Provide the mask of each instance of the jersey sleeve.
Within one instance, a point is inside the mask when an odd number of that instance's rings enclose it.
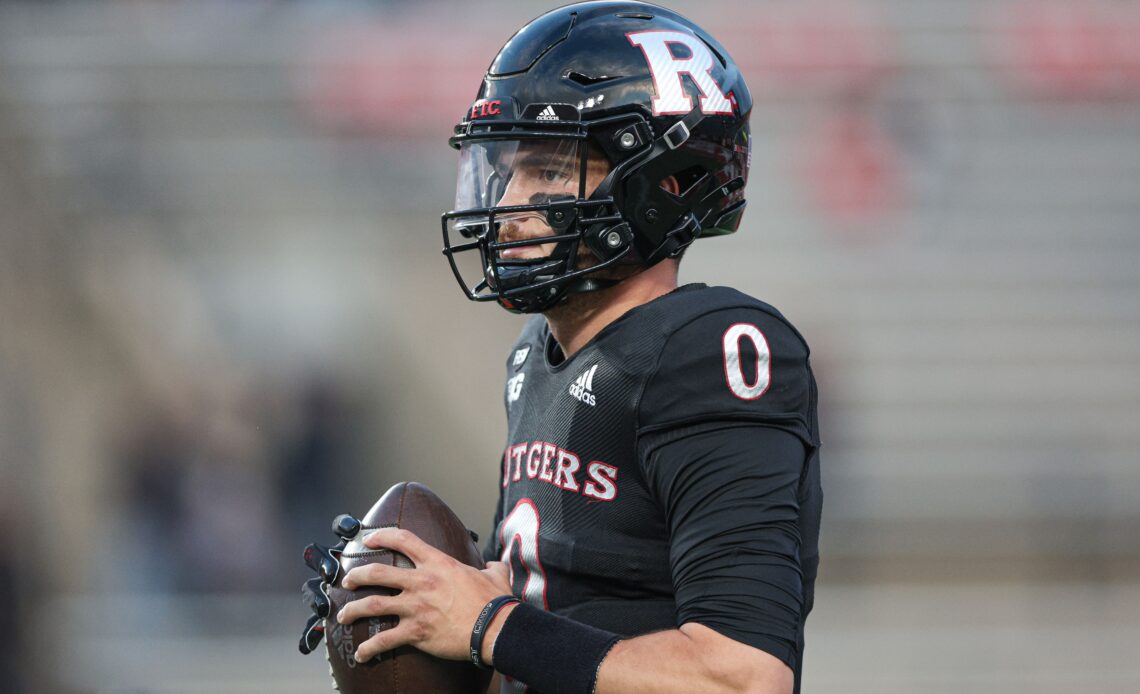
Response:
[[[645,381],[638,409],[638,456],[646,484],[664,512],[670,533],[670,570],[675,592],[678,625],[693,621],[777,657],[796,671],[803,624],[811,597],[805,594],[801,514],[805,474],[817,447],[815,387],[808,362],[808,348],[799,334],[779,313],[752,306],[737,306],[704,313],[674,329],[664,343],[657,364]]]
[[[728,423],[759,424],[786,430],[810,445],[816,445],[814,430],[814,387],[808,363],[808,348],[799,334],[778,314],[752,307],[735,307],[704,314],[677,328],[666,339],[657,363],[645,382],[638,406],[638,436],[658,439],[669,430],[691,432],[703,426],[718,428]]]
[[[799,500],[797,491],[806,456],[805,443],[789,433],[766,426],[737,426],[721,430],[708,430],[675,439],[655,449],[644,466],[647,484],[662,505],[670,533],[670,569],[675,592],[677,624],[699,623],[737,641],[770,653],[798,672],[798,656],[803,620],[807,610],[800,560]]]

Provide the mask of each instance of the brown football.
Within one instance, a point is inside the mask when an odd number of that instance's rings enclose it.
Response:
[[[486,691],[490,673],[479,669],[468,662],[438,659],[409,646],[393,650],[365,663],[358,663],[352,656],[358,645],[380,631],[394,627],[398,622],[398,617],[375,617],[358,620],[350,625],[338,625],[333,617],[326,620],[327,636],[327,656],[337,689],[344,694],[466,694]],[[472,537],[464,525],[445,503],[426,486],[413,482],[401,482],[387,491],[362,520],[362,530],[346,546],[341,557],[341,571],[329,591],[333,616],[347,602],[371,595],[392,595],[399,591],[376,587],[367,587],[352,591],[343,588],[340,583],[344,573],[355,567],[379,562],[409,568],[414,565],[406,556],[387,550],[373,550],[363,546],[362,539],[370,531],[384,527],[397,527],[410,530],[427,543],[464,563],[481,569],[485,565]]]

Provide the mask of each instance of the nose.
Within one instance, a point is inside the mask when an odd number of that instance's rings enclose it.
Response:
[[[500,242],[507,242],[517,240],[521,235],[516,221],[511,219],[500,220],[496,225],[497,229],[497,240]]]
[[[530,196],[530,191],[525,191],[519,176],[512,176],[507,182],[501,198],[497,204],[501,206],[505,206],[527,204]]]
[[[541,214],[534,212],[514,212],[497,215],[499,241],[513,241],[550,235],[551,229],[543,221]],[[525,205],[536,204],[536,200],[542,197],[537,191],[530,189],[518,181],[518,177],[514,177],[508,185],[498,206],[503,207],[517,205]]]

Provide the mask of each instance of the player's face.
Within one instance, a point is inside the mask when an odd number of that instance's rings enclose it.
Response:
[[[580,190],[582,166],[579,147],[584,146],[574,140],[521,142],[512,160],[510,173],[499,206],[534,205],[577,199],[582,191],[587,198],[598,186],[610,170],[609,162],[597,152],[588,152],[585,170],[585,191]],[[499,242],[505,242],[554,236],[556,232],[549,224],[545,215],[538,212],[503,213],[500,218]],[[550,255],[555,247],[552,243],[506,249],[500,252],[502,258],[519,259],[537,258]]]
[[[598,152],[588,150],[584,164],[581,155],[584,141],[566,138],[519,140],[497,140],[467,143],[462,146],[455,209],[494,209],[494,227],[497,232],[492,240],[498,243],[531,240],[566,233],[565,229],[557,232],[549,223],[546,205],[590,197],[611,169],[608,161]],[[496,251],[500,260],[529,261],[552,256],[557,243],[526,245]],[[454,230],[468,237],[481,236],[491,230],[486,218],[475,215],[469,218],[458,218],[450,224]],[[503,211],[504,207],[535,206],[540,209]]]

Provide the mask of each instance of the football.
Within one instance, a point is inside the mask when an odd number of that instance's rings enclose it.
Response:
[[[327,635],[326,646],[330,669],[338,690],[344,694],[407,694],[429,692],[444,694],[485,693],[491,673],[477,668],[469,662],[438,659],[409,646],[393,650],[362,664],[352,657],[358,645],[376,633],[394,627],[398,622],[398,617],[374,617],[359,620],[349,625],[339,625],[333,617],[326,620]],[[464,563],[482,569],[484,564],[471,533],[445,503],[426,486],[413,482],[402,482],[389,489],[373,506],[363,519],[360,531],[346,546],[340,558],[341,570],[328,590],[334,616],[347,602],[372,595],[392,595],[399,591],[377,587],[363,587],[354,591],[345,590],[340,583],[343,575],[352,568],[379,562],[406,568],[414,567],[405,555],[388,550],[373,550],[362,544],[363,537],[371,531],[385,527],[397,527],[410,530],[427,543]]]

